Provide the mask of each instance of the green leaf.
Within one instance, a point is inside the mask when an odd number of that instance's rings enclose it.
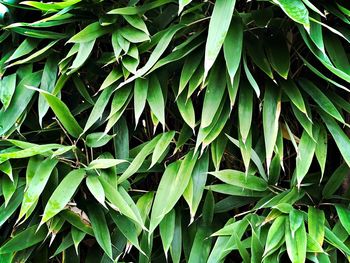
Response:
[[[159,224],[166,214],[173,208],[184,192],[186,188],[191,177],[192,172],[196,162],[198,154],[193,154],[193,150],[192,152],[187,153],[184,160],[175,162],[169,165],[166,169],[159,184],[156,194],[152,210],[149,230],[151,234]]]
[[[22,187],[18,187],[14,193],[11,199],[5,208],[5,202],[0,208],[0,226],[7,222],[7,221],[15,212],[21,204],[23,197],[23,192],[24,188]]]
[[[210,228],[206,226],[199,226],[197,229],[193,243],[191,249],[191,251],[188,262],[192,263],[206,261],[210,253],[211,245],[211,240],[212,239],[208,238],[211,232]]]
[[[272,79],[273,79],[273,73],[269,62],[265,54],[264,50],[263,45],[256,36],[250,35],[248,35],[245,44],[247,51],[247,53],[251,58],[254,64],[260,68],[264,73]]]
[[[137,15],[123,15],[124,19],[132,26],[137,29],[138,29],[142,31],[148,35],[149,35],[149,33],[146,25],[144,21]]]
[[[111,238],[104,212],[100,206],[94,206],[90,204],[89,206],[88,204],[88,213],[89,219],[91,223],[94,234],[97,242],[110,259],[113,259],[112,250]]]
[[[108,27],[104,27],[99,24],[99,22],[95,22],[87,26],[82,30],[78,33],[68,40],[68,43],[82,43],[92,41],[110,32],[112,28]]]
[[[54,90],[57,76],[58,63],[58,59],[57,56],[49,56],[45,64],[43,73],[42,75],[40,89],[46,91],[50,93]],[[49,108],[49,106],[47,102],[43,96],[39,95],[38,104],[39,123],[41,127],[42,125],[42,120],[46,114]]]
[[[205,96],[202,109],[201,124],[201,128],[207,127],[213,122],[213,117],[218,110],[223,97],[224,96],[226,80],[222,72],[219,64],[216,64],[210,74],[208,81],[208,85],[206,89]]]
[[[40,42],[38,39],[30,38],[26,38],[17,48],[13,54],[8,58],[6,62],[11,62],[9,61],[15,60],[23,56],[28,54],[36,48]]]
[[[115,114],[121,110],[128,102],[129,97],[131,90],[131,86],[129,85],[127,85],[115,91],[114,94],[112,101],[110,115],[109,113],[108,119],[109,119]]]
[[[105,89],[109,87],[121,78],[123,75],[120,69],[114,68],[108,75],[104,81],[103,82],[100,88],[100,91]]]
[[[105,195],[103,187],[97,176],[92,175],[88,175],[86,179],[86,184],[90,192],[96,199],[98,201],[104,206],[106,207],[105,202]]]
[[[77,55],[69,69],[71,70],[66,74],[72,74],[72,73],[77,71],[86,61],[89,57],[93,49],[95,42],[95,40],[91,40],[91,41],[79,43],[79,49]]]
[[[123,160],[115,159],[106,159],[100,158],[95,160],[94,160],[90,162],[90,163],[86,169],[86,170],[101,169],[105,169],[116,166],[127,161]]]
[[[290,58],[289,51],[287,45],[287,44],[283,35],[279,33],[272,33],[266,38],[264,43],[267,56],[273,69],[281,76],[285,79],[287,79],[289,71],[290,65]]]
[[[46,222],[61,211],[67,204],[71,199],[78,188],[81,182],[85,176],[85,172],[82,168],[77,170],[74,170],[67,174],[55,190],[48,201],[44,211],[42,219],[40,225]]]
[[[239,96],[238,112],[239,124],[239,129],[242,139],[243,143],[245,143],[249,134],[251,125],[252,125],[253,105],[253,90],[248,86],[250,85],[242,85],[240,89]]]
[[[323,92],[316,86],[310,81],[305,79],[303,79],[299,81],[299,83],[304,90],[308,93],[325,112],[339,121],[343,123],[344,123],[344,119],[343,118],[339,112],[333,104]]]
[[[72,227],[71,232],[71,234],[74,245],[77,255],[78,255],[78,248],[79,244],[84,238],[86,234],[85,232],[81,231],[74,227]]]
[[[19,65],[29,63],[34,61],[39,58],[44,54],[47,52],[49,52],[52,47],[59,42],[57,40],[49,43],[48,45],[41,49],[37,51],[25,58],[12,63],[6,67],[8,68],[17,65]],[[50,32],[49,35],[51,34]]]
[[[185,88],[188,83],[195,73],[199,66],[202,60],[203,54],[202,52],[197,52],[192,56],[187,56],[187,58],[185,60],[184,65],[182,69],[180,79],[178,92],[177,96],[179,96]]]
[[[9,179],[13,182],[13,173],[11,163],[8,161],[6,161],[0,164],[0,171],[1,171],[7,175]]]
[[[45,187],[54,168],[58,162],[58,160],[48,158],[41,162],[36,171],[34,176],[33,177],[30,181],[29,185],[26,192],[25,192],[19,216],[17,221],[19,221],[29,210],[38,200]]]
[[[117,210],[118,211],[122,214],[128,217],[138,224],[143,228],[144,228],[144,224],[137,208],[130,196],[125,196],[128,194],[124,195],[122,189],[124,188],[120,187],[117,189],[110,184],[105,180],[103,178],[99,177],[99,179],[103,187],[106,197],[109,201],[113,209]]]
[[[194,168],[189,182],[183,194],[184,197],[190,209],[191,221],[192,222],[198,208],[203,195],[204,190],[207,179],[207,175],[209,164],[209,153],[204,153],[198,160]]]
[[[230,77],[231,83],[233,83],[233,80],[239,68],[240,63],[242,54],[243,38],[243,26],[241,18],[239,16],[233,15],[231,23],[223,44],[224,55],[228,72]]]
[[[129,166],[125,171],[120,177],[118,180],[119,183],[121,183],[137,172],[148,155],[152,153],[158,142],[158,141],[161,137],[161,135],[158,135],[150,141],[145,145],[143,147],[135,157]]]
[[[105,134],[102,132],[95,132],[97,133],[92,133],[86,136],[86,144],[88,147],[95,148],[101,147],[107,144],[110,140],[114,138],[114,135],[111,135]]]
[[[148,80],[147,78],[145,79],[139,78],[135,80],[134,91],[134,106],[135,122],[135,126],[138,124],[139,120],[140,117],[145,107],[146,103],[147,96],[148,90]]]
[[[296,228],[295,234],[291,231],[291,227],[293,227],[293,222],[292,222],[287,219],[285,225],[286,223],[285,232],[285,236],[287,251],[289,257],[292,262],[301,263],[305,262],[306,258],[307,239],[307,235],[304,223],[303,221],[297,230]]]
[[[193,104],[191,99],[186,99],[186,94],[184,93],[182,93],[178,98],[176,102],[180,113],[183,119],[192,129],[193,130],[196,125],[195,114],[195,112]]]
[[[322,246],[323,245],[325,228],[325,215],[323,211],[319,209],[309,206],[308,211],[308,232],[313,239],[317,241],[320,246]]]
[[[169,132],[167,132],[162,134],[162,135],[159,139],[154,149],[152,156],[152,161],[151,163],[150,168],[154,166],[159,160],[170,144],[173,139],[175,135],[175,132],[173,131]]]
[[[93,124],[99,119],[100,119],[105,109],[112,94],[112,87],[107,87],[109,88],[104,89],[98,98],[89,116],[84,128],[84,133],[89,129],[90,129]]]
[[[246,55],[244,53],[243,58],[243,65],[244,71],[250,84],[254,90],[258,98],[259,96],[260,98],[260,89],[257,83],[249,69],[247,63]]]
[[[350,166],[350,152],[349,148],[350,144],[350,140],[349,139],[342,129],[337,125],[336,121],[327,114],[324,114],[326,113],[320,111],[319,113],[322,119],[325,123],[328,129],[333,137],[340,152],[346,163]]]
[[[53,95],[41,91],[41,95],[45,98],[58,119],[62,124],[63,126],[72,137],[78,138],[83,131],[83,130],[68,108],[65,104],[65,103]]]
[[[263,256],[265,258],[269,255],[270,255],[275,251],[281,246],[281,241],[284,241],[283,238],[285,234],[285,229],[287,225],[286,222],[289,222],[286,218],[285,216],[280,216],[275,219],[268,232],[266,242],[265,248]],[[289,229],[289,225],[288,223],[288,227]]]
[[[164,252],[167,258],[168,251],[170,247],[174,237],[175,227],[175,210],[173,209],[168,213],[167,213],[160,223],[159,226],[160,234],[163,246]]]
[[[345,163],[344,163],[338,167],[333,173],[328,180],[324,187],[322,192],[322,196],[327,199],[332,197],[332,196],[338,189],[342,184],[344,180],[350,171],[350,170],[349,166]]]
[[[123,235],[127,238],[128,242],[129,242],[138,249],[141,253],[145,255],[145,254],[142,250],[139,244],[138,238],[137,236],[135,224],[126,217],[117,213],[114,211],[110,211],[110,214],[114,222]]]
[[[14,94],[16,87],[16,74],[12,74],[4,77],[0,81],[0,100],[3,105],[4,109],[6,110],[10,104],[12,98]]]
[[[181,214],[180,212],[176,212],[175,225],[174,235],[172,243],[171,242],[170,252],[172,260],[175,263],[179,263],[181,258],[182,248],[182,235],[181,218]]]
[[[156,0],[149,3],[145,4],[141,6],[130,6],[114,9],[108,12],[108,14],[131,15],[142,14],[146,12],[147,11],[151,10],[169,3],[173,1],[171,0]]]
[[[21,114],[26,110],[28,105],[34,94],[34,91],[26,88],[26,86],[39,86],[41,78],[41,73],[40,71],[32,73],[25,76],[17,85],[13,96],[7,110],[3,109],[0,110],[0,135],[3,135],[10,130],[13,125],[15,125],[16,121],[19,119]]]
[[[334,234],[327,226],[325,229],[325,237],[328,243],[329,243],[338,249],[347,256],[350,256],[350,249]]]
[[[276,142],[278,131],[279,118],[281,110],[281,100],[280,93],[275,85],[269,83],[266,87],[265,91],[263,107],[263,124],[265,144],[267,171],[269,171],[269,169],[272,157],[274,146]]]
[[[220,51],[225,39],[227,33],[229,29],[235,5],[236,0],[223,0],[215,2],[215,3],[212,15],[210,19],[208,33],[205,50],[204,71],[204,79],[205,79],[210,69],[213,65]]]
[[[336,210],[340,221],[342,225],[348,234],[350,233],[350,221],[349,210],[347,209],[343,206],[339,205],[335,205]]]
[[[130,26],[127,26],[120,29],[120,34],[127,40],[132,43],[139,43],[150,40],[150,38],[148,34],[142,31]]]
[[[287,15],[293,20],[298,23],[303,24],[306,29],[310,29],[309,13],[307,9],[301,0],[292,1],[284,0],[274,0],[274,2],[278,4]]]
[[[307,174],[312,162],[315,151],[316,146],[316,142],[310,137],[306,131],[304,131],[300,140],[298,148],[298,155],[296,161],[296,174],[298,187],[300,187],[300,185],[302,181]],[[319,131],[317,130],[315,137],[317,141]]]
[[[179,0],[179,9],[178,14],[180,14],[186,5],[187,5],[193,0]]]
[[[321,169],[321,175],[320,182],[322,181],[325,170],[326,162],[327,158],[327,154],[328,138],[327,132],[323,125],[322,127],[321,125],[318,138],[315,150],[315,154]]]
[[[208,173],[216,177],[222,181],[231,185],[247,189],[258,191],[265,191],[267,188],[267,183],[262,179],[256,176],[250,175],[236,170],[232,170],[226,169],[228,170],[223,170],[215,172],[210,172]]]
[[[168,28],[164,34],[159,41],[157,45],[154,49],[145,65],[141,68],[136,71],[133,77],[131,77],[126,80],[120,84],[119,84],[117,88],[119,88],[133,81],[147,73],[154,65],[165,51],[176,32],[178,32],[182,27],[183,29],[184,25],[180,24]]]
[[[30,247],[34,245],[39,243],[45,239],[47,233],[47,229],[43,228],[40,228],[37,232],[38,225],[34,225],[27,228],[21,232],[12,237],[12,238],[3,245],[0,248],[0,254],[3,254],[16,252]]]
[[[6,208],[8,204],[16,190],[18,182],[18,173],[17,171],[14,173],[14,177],[12,181],[8,176],[4,177],[1,178],[1,181],[2,193],[3,194],[5,201],[4,203]]]
[[[152,111],[163,126],[164,129],[165,127],[165,103],[163,94],[162,89],[160,83],[158,79],[155,75],[152,75],[150,79],[148,88],[147,99],[148,102]]]
[[[295,82],[289,79],[285,81],[284,80],[280,81],[280,84],[284,92],[295,106],[302,112],[306,114],[307,114],[303,97],[300,91],[296,85]]]

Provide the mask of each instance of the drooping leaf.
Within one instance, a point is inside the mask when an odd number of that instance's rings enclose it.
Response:
[[[218,55],[225,40],[225,38],[229,29],[235,5],[235,0],[229,1],[231,0],[226,0],[220,1],[215,2],[214,9],[210,20],[206,45],[205,51],[204,70],[204,79],[205,79],[210,69],[213,65]],[[226,19],[222,19],[224,16]]]

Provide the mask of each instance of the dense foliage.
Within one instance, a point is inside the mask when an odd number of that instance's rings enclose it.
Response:
[[[350,72],[349,55],[350,29],[350,9],[347,1],[305,0],[241,1],[229,0],[204,1],[192,0],[66,0],[61,2],[0,0],[0,98],[1,102],[0,119],[0,262],[111,262],[116,261],[139,262],[274,262],[346,262],[350,257],[350,212],[349,208],[350,144],[349,133],[350,109],[349,94]]]

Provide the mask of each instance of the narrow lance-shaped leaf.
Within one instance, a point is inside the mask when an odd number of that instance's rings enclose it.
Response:
[[[320,128],[317,144],[315,150],[315,154],[321,169],[321,175],[320,182],[322,182],[323,176],[325,171],[325,167],[327,158],[327,152],[328,138],[327,132],[324,126],[322,125]]]
[[[34,94],[34,91],[26,88],[26,86],[39,86],[41,77],[41,72],[40,71],[26,75],[16,86],[15,92],[11,100],[11,102],[7,110],[1,109],[0,112],[0,135],[3,135],[10,130],[20,116],[26,109],[28,105]]]
[[[44,189],[51,174],[58,161],[57,159],[52,159],[48,158],[41,162],[40,164],[36,171],[34,176],[30,181],[30,183],[26,192],[25,192],[20,212],[19,216],[17,221],[19,221],[29,210],[32,206],[32,205],[36,203],[39,197]]]
[[[111,211],[110,213],[113,220],[123,235],[127,238],[128,242],[129,242],[133,245],[143,254],[145,254],[145,252],[140,247],[137,235],[135,224],[125,216],[121,215],[114,211]]]
[[[163,129],[165,129],[165,103],[163,94],[162,89],[160,83],[158,79],[155,75],[152,75],[150,79],[149,84],[147,96],[147,100],[149,104],[152,111],[163,126]]]
[[[184,197],[189,206],[190,209],[191,221],[193,221],[203,195],[204,188],[207,180],[207,175],[209,164],[209,153],[207,152],[202,155],[198,160],[194,168],[189,182],[183,194]]]
[[[269,255],[278,249],[283,238],[286,224],[286,217],[284,216],[280,216],[275,219],[268,232],[267,237],[265,248],[263,256],[265,257]]]
[[[55,86],[57,75],[58,64],[58,60],[57,56],[49,56],[45,64],[43,73],[42,75],[40,89],[47,91],[50,93],[52,92]],[[42,125],[42,121],[47,112],[49,108],[49,106],[47,102],[43,96],[39,95],[38,104],[39,123],[41,127]]]
[[[92,41],[103,35],[108,33],[112,29],[109,27],[103,27],[98,23],[100,22],[94,22],[86,27],[81,31],[68,40],[68,43],[80,43]]]
[[[164,217],[174,206],[181,196],[185,190],[191,177],[192,171],[194,167],[197,160],[198,153],[194,155],[192,150],[186,156],[184,160],[175,162],[169,165],[165,171],[159,184],[157,192],[155,198],[152,210],[150,225],[150,233],[152,233]]]
[[[325,220],[325,216],[324,211],[321,210],[310,206],[308,209],[308,232],[312,238],[318,242],[321,247],[323,244],[324,239],[325,225],[324,226]]]
[[[38,90],[42,93],[41,94],[47,101],[53,111],[58,119],[62,124],[69,134],[76,138],[78,138],[83,131],[79,124],[74,117],[68,108],[65,104],[65,103],[56,97],[46,92],[45,92]]]
[[[133,160],[129,166],[125,171],[120,177],[118,180],[119,183],[121,183],[137,172],[138,168],[139,169],[146,158],[152,152],[156,146],[159,139],[160,139],[160,135],[158,135],[145,145],[144,146],[136,156]]]
[[[135,122],[135,126],[137,125],[140,117],[145,107],[146,103],[147,96],[148,90],[148,78],[142,79],[144,78],[139,78],[135,80],[134,91],[134,106]]]
[[[74,170],[67,174],[55,190],[49,200],[45,208],[42,219],[40,224],[47,222],[51,218],[57,214],[63,209],[73,196],[78,187],[85,176],[85,171],[81,169],[76,169],[78,170]]]
[[[349,148],[350,144],[350,140],[344,132],[338,125],[334,119],[332,118],[327,114],[321,111],[319,113],[321,117],[325,123],[327,127],[334,139],[338,148],[342,155],[346,163],[350,166],[350,152]]]
[[[282,9],[290,18],[298,23],[302,24],[308,30],[310,26],[309,15],[309,13],[303,2],[300,0],[293,1],[283,0],[274,0],[274,2],[278,4]]]
[[[316,142],[310,137],[306,131],[304,131],[300,140],[300,142],[298,148],[298,155],[296,161],[296,172],[298,187],[300,187],[300,185],[303,179],[306,175],[311,165],[312,160],[314,155],[316,146]],[[315,133],[316,135],[315,137],[317,141],[319,130],[318,129]]]
[[[266,87],[265,91],[263,107],[263,125],[265,144],[266,155],[267,171],[269,171],[269,169],[272,157],[273,151],[277,137],[278,133],[278,123],[281,110],[281,102],[280,93],[277,87],[270,82]]]
[[[318,105],[328,114],[336,119],[341,122],[344,123],[344,119],[343,118],[337,109],[333,104],[331,100],[318,88],[315,84],[308,80],[304,79],[303,79],[299,81],[300,86],[311,96],[313,100],[315,100]]]
[[[91,222],[92,228],[97,242],[104,251],[108,256],[111,259],[113,259],[112,250],[111,238],[104,212],[100,206],[98,206],[88,205],[88,215]]]
[[[294,236],[291,230],[292,224],[291,220],[286,219],[285,233],[285,237],[287,250],[288,255],[291,261],[297,263],[301,263],[305,262],[306,258],[307,238],[307,236],[305,226],[303,221],[297,230],[296,230]]]
[[[2,103],[5,110],[7,109],[10,104],[12,97],[15,91],[16,85],[16,75],[15,73],[4,77],[0,81],[0,100]]]
[[[222,171],[212,172],[208,173],[216,177],[226,183],[236,186],[241,187],[243,190],[244,188],[258,191],[265,191],[267,188],[267,183],[262,179],[256,176],[251,175],[247,175],[243,172],[242,172],[235,170],[220,170]]]
[[[224,54],[226,65],[230,78],[231,83],[233,83],[233,80],[239,68],[240,63],[242,54],[243,38],[243,26],[241,18],[238,16],[234,15],[232,18],[231,24],[224,41],[223,46]]]
[[[218,62],[214,67],[209,76],[208,83],[205,94],[202,110],[201,124],[201,128],[207,127],[213,122],[213,117],[218,110],[224,94],[226,85],[226,80]]]
[[[105,195],[103,187],[97,176],[91,175],[89,175],[86,179],[86,184],[90,192],[96,199],[98,201],[104,206],[106,207],[105,202]]]
[[[175,135],[175,133],[174,131],[170,131],[172,132],[163,133],[159,140],[158,141],[154,149],[154,151],[152,155],[152,162],[150,166],[150,168],[154,166],[161,157],[173,139]]]
[[[17,234],[13,237],[10,240],[0,247],[0,254],[3,254],[16,252],[25,249],[34,245],[37,244],[45,239],[47,233],[47,229],[43,228],[39,229],[41,230],[36,231],[38,226],[34,225],[29,227],[23,231]]]
[[[113,159],[105,159],[101,158],[99,159],[93,160],[88,166],[86,169],[86,170],[99,169],[105,169],[116,166],[117,165],[121,163],[127,162],[125,160]]]
[[[227,32],[228,32],[235,5],[236,0],[223,0],[221,1],[216,1],[214,7],[212,15],[210,20],[205,50],[204,71],[204,79],[205,79],[210,69],[213,65],[220,51],[225,39]]]
[[[241,85],[239,93],[238,115],[239,119],[239,131],[241,135],[243,143],[245,143],[247,138],[250,131],[250,128],[252,124],[253,106],[253,93],[251,87],[248,85]]]
[[[167,258],[168,251],[171,245],[171,243],[174,237],[175,227],[175,211],[173,208],[163,219],[160,223],[159,227],[160,231],[161,238],[165,255]]]

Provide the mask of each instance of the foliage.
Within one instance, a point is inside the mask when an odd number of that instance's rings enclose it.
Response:
[[[138,262],[222,262],[226,261],[261,262],[305,262],[343,262],[350,258],[349,175],[350,156],[349,123],[350,116],[349,89],[350,78],[349,41],[350,8],[345,1],[277,0],[270,1],[122,0],[66,0],[61,2],[1,0],[0,63],[0,137],[1,202],[0,215],[0,262],[111,262],[115,260]]]

